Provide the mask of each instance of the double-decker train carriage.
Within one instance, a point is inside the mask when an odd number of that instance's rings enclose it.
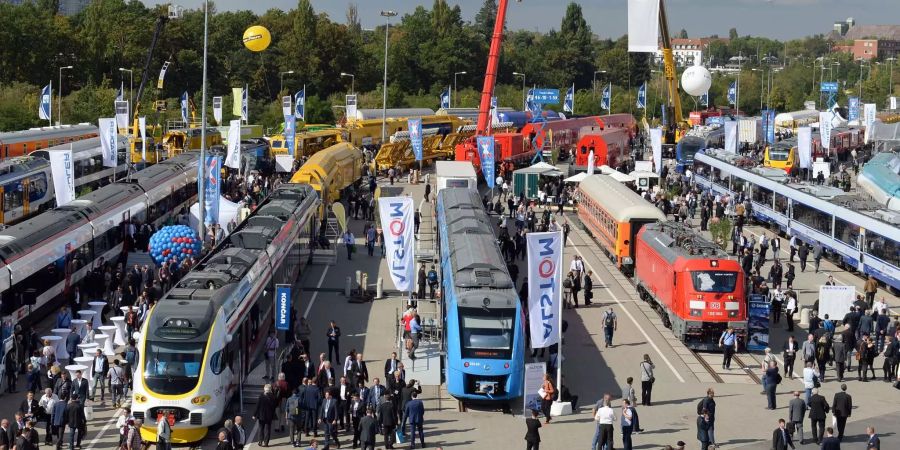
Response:
[[[94,191],[59,208],[53,209],[0,231],[0,294],[2,315],[11,315],[15,320],[30,323],[29,313],[55,307],[65,294],[101,261],[113,261],[124,252],[125,232],[124,221],[151,222],[159,226],[173,214],[195,202],[197,191],[197,152],[190,152],[136,173],[129,182],[117,182]]]
[[[445,311],[446,349],[445,364],[448,393],[463,402],[476,401],[507,403],[523,394],[524,338],[522,309],[515,288],[499,250],[490,220],[484,211],[478,194],[468,189],[458,188],[445,188],[438,192],[436,209],[439,233],[443,294]]]
[[[728,259],[728,255],[716,245],[706,240],[690,228],[678,223],[660,222],[644,226],[638,234],[635,253],[635,281],[641,298],[649,302],[660,315],[664,325],[671,328],[676,336],[689,348],[697,350],[718,350],[718,340],[724,330],[730,326],[734,328],[742,346],[746,345],[747,323],[747,313],[745,299],[745,278],[738,261]]]
[[[636,235],[645,224],[667,220],[661,210],[645,200],[639,195],[609,175],[592,175],[579,182],[577,196],[579,205],[578,216],[583,225],[594,237],[613,264],[628,276],[632,276],[634,269]]]
[[[67,125],[33,128],[26,130],[0,133],[0,158],[6,158],[26,155],[30,152],[98,136],[98,126],[86,124]]]
[[[141,333],[139,358],[133,396],[133,415],[145,421],[140,433],[145,441],[156,442],[157,420],[162,417],[175,419],[171,441],[175,443],[194,443],[203,439],[209,427],[221,422],[232,398],[262,356],[265,339],[274,323],[276,285],[289,284],[296,293],[299,278],[310,259],[320,200],[310,185],[289,183],[280,186],[224,241],[205,257],[160,300],[144,322]]]

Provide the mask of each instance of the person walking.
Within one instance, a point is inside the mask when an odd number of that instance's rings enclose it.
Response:
[[[338,417],[338,409],[337,400],[332,397],[330,390],[325,390],[324,398],[321,405],[318,422],[322,425],[325,436],[325,449],[330,448],[332,440],[339,449],[340,445],[338,439],[337,425]]]
[[[793,391],[794,398],[789,402],[788,411],[789,409],[788,419],[789,421],[788,428],[795,434],[799,436],[799,444],[804,445],[803,422],[806,414],[807,406],[805,401],[800,398],[800,391]]]
[[[83,406],[81,404],[75,396],[68,403],[66,410],[67,424],[70,431],[70,449],[81,448],[82,440],[86,431],[87,424]]]
[[[171,427],[169,423],[167,418],[163,417],[162,416],[162,420],[159,420],[157,426],[157,443],[156,448],[159,450],[171,450]]]
[[[776,393],[777,385],[781,383],[782,379],[776,361],[770,361],[767,369],[765,372],[764,377],[765,391],[767,398],[768,409],[772,410],[776,409]]]
[[[611,394],[604,394],[604,397],[595,405],[593,414],[595,422],[598,422],[593,441],[592,448],[603,449],[605,444],[609,450],[613,448],[614,425],[617,419],[614,411],[611,406]]]
[[[803,242],[798,242],[797,254],[800,264],[801,272],[805,272],[805,269],[807,264],[807,260],[809,252],[808,246]]]
[[[643,354],[643,360],[640,364],[641,372],[641,402],[643,406],[651,406],[651,400],[653,384],[655,383],[655,379],[654,372],[655,366],[652,362],[648,354]]]
[[[825,436],[822,440],[820,450],[841,450],[840,441],[837,437],[834,436],[834,432],[833,428],[829,426],[825,430]]]
[[[112,366],[108,369],[107,376],[111,393],[113,406],[116,408],[120,407],[123,400],[123,391],[126,377],[125,370],[118,359],[115,359]]]
[[[631,416],[630,421],[633,426],[633,431],[637,432],[641,432],[644,430],[640,427],[639,418],[634,405],[637,403],[635,390],[633,387],[633,377],[627,377],[625,386],[622,386],[622,394],[621,398],[630,401],[629,405]]]
[[[772,446],[772,450],[786,450],[795,448],[791,434],[786,427],[785,419],[778,419],[778,427],[773,431]]]
[[[539,391],[539,395],[541,396],[541,409],[545,419],[545,423],[548,424],[551,422],[551,407],[556,391],[549,373],[544,373],[542,386]]]
[[[880,439],[878,435],[877,435],[873,426],[866,426],[866,433],[867,436],[866,447],[867,450],[881,450],[880,443]]]
[[[873,275],[869,275],[864,285],[865,300],[870,310],[873,306],[875,297],[877,293],[878,286],[877,279],[876,281]]]
[[[418,432],[421,447],[425,449],[423,424],[424,426],[424,416],[425,410],[424,403],[418,398],[418,391],[413,390],[411,394],[412,399],[406,404],[404,411],[404,417],[408,417],[411,429],[410,449],[416,448],[416,436]]]
[[[259,428],[259,435],[257,445],[261,447],[268,447],[271,436],[271,425],[276,416],[277,401],[274,396],[271,383],[263,386],[263,393],[259,396],[254,414],[252,418],[258,422]]]
[[[697,438],[700,443],[700,450],[709,450],[711,443],[709,432],[710,427],[708,410],[703,410],[696,420],[697,428]]]
[[[342,241],[346,247],[348,260],[352,260],[352,255],[355,251],[355,237],[351,231],[348,228],[342,236]]]
[[[635,418],[634,413],[634,409],[629,399],[623,399],[622,404],[622,415],[620,421],[623,443],[623,450],[632,450],[632,433],[634,429]],[[608,448],[612,449],[612,445]]]
[[[843,440],[844,432],[847,420],[852,414],[852,396],[847,393],[847,385],[842,383],[840,387],[841,391],[836,393],[833,398],[832,407],[833,414],[836,420],[838,435],[838,440]]]
[[[101,395],[100,401],[101,405],[105,399],[106,381],[109,369],[109,362],[107,357],[103,353],[101,349],[97,349],[96,354],[93,360],[93,368],[92,375],[94,380],[94,384],[91,391],[90,400],[93,401],[95,400],[96,391],[99,386]]]
[[[593,294],[593,287],[592,270],[588,270],[585,274],[583,280],[584,300],[585,306],[589,306],[592,304]],[[568,223],[565,225],[568,226]]]
[[[375,445],[378,429],[378,424],[374,415],[374,409],[370,406],[366,411],[366,415],[360,420],[359,427],[360,427],[359,438],[362,450],[375,450]]]
[[[815,273],[819,273],[820,263],[824,253],[824,249],[821,243],[817,241],[813,249],[813,255],[814,261]]]
[[[824,396],[820,395],[819,394],[818,388],[812,388],[812,394],[808,402],[809,416],[811,424],[811,433],[817,445],[821,444],[823,434],[825,427],[825,420],[830,408]]]
[[[265,342],[265,358],[266,362],[265,369],[266,370],[264,379],[270,382],[275,381],[275,376],[277,372],[277,353],[280,346],[280,342],[276,335],[276,331],[274,329],[269,332]]]
[[[716,410],[715,393],[713,389],[709,388],[706,396],[698,402],[697,411],[698,416],[703,415],[703,411],[706,411],[708,418],[707,422],[708,426],[707,432],[708,434],[710,445],[716,446],[715,431]]]
[[[738,349],[738,340],[733,327],[729,326],[721,335],[718,343],[719,347],[723,349],[723,358],[722,369],[730,370],[731,361],[734,354]]]
[[[787,342],[786,341],[783,347],[784,372],[784,376],[794,379],[793,371],[797,352],[799,350],[799,346],[794,336],[790,335]]]
[[[613,346],[613,337],[614,333],[617,329],[617,317],[611,306],[604,314],[603,320],[604,328],[605,343],[605,347],[608,348]]]
[[[384,395],[384,399],[377,407],[377,417],[384,437],[385,447],[388,449],[393,449],[395,441],[395,430],[397,423],[396,412],[393,406],[390,393],[386,392]]]
[[[334,320],[331,320],[326,333],[328,344],[328,359],[332,361],[339,362],[340,360],[340,343],[341,331]],[[333,353],[335,359],[330,359]]]
[[[531,412],[531,417],[526,419],[526,427],[527,429],[525,437],[526,445],[526,450],[539,450],[541,440],[539,430],[542,426],[539,418],[539,411],[532,409]]]

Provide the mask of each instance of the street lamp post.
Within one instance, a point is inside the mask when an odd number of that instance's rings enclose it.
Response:
[[[889,97],[893,96],[893,79],[892,75],[893,63],[896,59],[897,58],[893,56],[889,58],[886,59],[890,62],[889,65],[889,76],[888,95]]]
[[[280,76],[279,95],[280,95],[283,90],[283,79],[285,74],[292,74],[295,72],[292,70],[288,70],[290,71],[286,71],[280,72]]]
[[[593,97],[596,97],[596,86],[597,88],[596,80],[597,82],[596,76],[599,72],[604,74],[608,72],[605,70],[596,70],[598,71],[594,71],[592,85]]]
[[[208,43],[208,20],[209,0],[204,0],[204,26],[202,80],[201,111],[201,129],[200,160],[198,166],[198,179],[200,182],[200,187],[198,190],[198,200],[199,218],[198,231],[201,242],[205,242],[205,220],[206,210],[205,206],[206,164],[206,156],[207,104],[207,65]]]
[[[522,84],[523,104],[523,111],[527,111],[526,88],[526,77],[525,73],[513,72],[513,76],[516,77],[521,76],[522,78]]]
[[[74,69],[72,65],[67,66],[59,67],[59,82],[58,91],[59,89],[58,98],[58,121],[57,125],[62,125],[61,114],[62,87],[62,71],[67,70]]]
[[[468,72],[464,71],[459,71],[461,72],[456,72],[455,71],[454,76],[453,95],[457,95],[457,76],[461,74],[465,75]],[[451,96],[451,106],[452,108],[455,103],[454,101],[453,103],[453,96]]]
[[[355,75],[350,73],[340,72],[341,77],[351,77],[351,88],[350,93],[351,95],[355,93]]]
[[[390,10],[382,10],[380,13],[381,16],[386,18],[385,39],[384,64],[383,93],[382,125],[382,130],[381,143],[384,144],[386,140],[386,110],[387,88],[387,72],[388,52],[390,20],[391,17],[397,16],[397,12]]]
[[[128,72],[129,74],[129,108],[133,108],[134,101],[133,96],[133,69],[118,68],[120,72]]]

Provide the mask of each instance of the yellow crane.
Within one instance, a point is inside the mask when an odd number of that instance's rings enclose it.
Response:
[[[675,144],[681,137],[688,127],[682,113],[680,94],[674,58],[664,0],[659,0],[659,19],[660,33],[662,37],[662,50],[666,83],[667,99],[665,107],[666,111],[666,123],[664,123],[664,144]]]

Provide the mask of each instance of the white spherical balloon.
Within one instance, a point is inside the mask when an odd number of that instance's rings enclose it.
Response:
[[[712,82],[710,72],[705,68],[701,66],[691,66],[684,71],[681,78],[682,89],[690,95],[695,96],[700,96],[708,92]]]

